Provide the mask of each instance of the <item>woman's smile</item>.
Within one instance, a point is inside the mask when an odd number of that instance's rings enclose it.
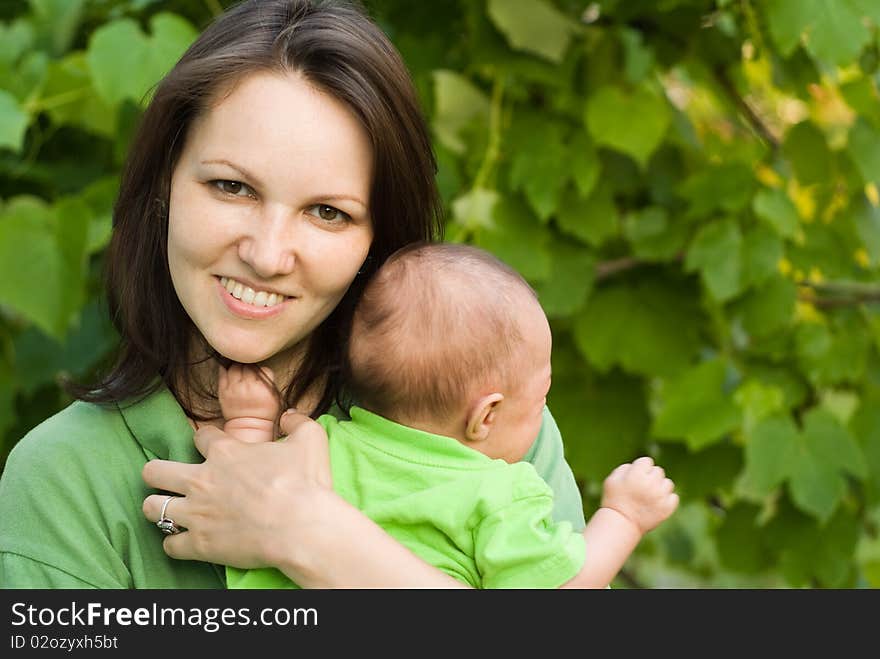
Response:
[[[259,319],[270,318],[282,312],[285,306],[296,298],[262,290],[256,290],[235,279],[220,277],[217,280],[219,288],[218,292],[222,300],[233,314],[242,318]]]

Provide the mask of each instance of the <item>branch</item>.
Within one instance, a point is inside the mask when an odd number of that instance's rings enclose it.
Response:
[[[817,283],[803,281],[797,282],[802,289],[798,294],[798,299],[811,304],[819,308],[827,309],[854,306],[865,303],[875,303],[880,302],[880,285],[842,280]]]
[[[724,92],[742,114],[747,122],[758,136],[775,151],[779,148],[780,144],[779,140],[772,132],[738,91],[728,74],[722,67],[717,66],[712,69],[714,78]]]
[[[630,270],[648,263],[634,257],[624,257],[617,259],[611,260],[598,263],[595,268],[595,280],[598,281],[611,277],[622,272]]]

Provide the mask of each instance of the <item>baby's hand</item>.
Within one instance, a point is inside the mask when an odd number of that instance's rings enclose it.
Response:
[[[604,481],[603,490],[602,506],[616,510],[628,519],[644,534],[656,527],[673,513],[679,504],[679,496],[673,492],[674,486],[661,467],[655,465],[651,457],[641,457],[633,462],[618,466]]]
[[[274,374],[268,367],[261,367],[261,371],[272,385],[269,384],[257,374],[253,367],[239,364],[234,364],[227,369],[219,366],[218,389],[218,396],[223,416],[226,420],[241,417],[252,417],[270,420],[274,423],[280,408],[277,392],[274,386]]]

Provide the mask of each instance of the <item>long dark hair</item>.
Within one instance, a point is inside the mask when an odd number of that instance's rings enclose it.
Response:
[[[201,418],[192,408],[193,394],[213,396],[215,392],[195,391],[187,373],[194,364],[193,337],[200,336],[173,289],[167,258],[168,210],[171,177],[192,123],[227,88],[250,73],[269,71],[297,71],[320,89],[347,105],[363,124],[372,142],[374,160],[369,202],[375,235],[365,264],[334,312],[310,335],[302,364],[282,397],[288,407],[315,386],[321,394],[312,416],[325,412],[340,397],[345,348],[354,306],[370,276],[394,250],[413,241],[438,239],[442,230],[441,207],[435,181],[436,166],[427,129],[409,73],[391,42],[358,5],[338,0],[247,0],[228,10],[205,30],[158,85],[142,119],[128,156],[114,210],[112,236],[106,255],[106,290],[111,319],[122,338],[116,363],[95,386],[68,388],[77,399],[106,404],[141,398],[167,384],[190,416]],[[209,349],[213,359],[225,359]]]

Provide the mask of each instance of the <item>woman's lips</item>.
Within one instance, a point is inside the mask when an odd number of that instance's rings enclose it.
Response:
[[[239,317],[249,319],[265,319],[279,314],[294,298],[287,298],[283,301],[270,307],[254,305],[238,299],[231,294],[221,282],[219,277],[215,277],[218,293],[226,306],[233,314]]]

